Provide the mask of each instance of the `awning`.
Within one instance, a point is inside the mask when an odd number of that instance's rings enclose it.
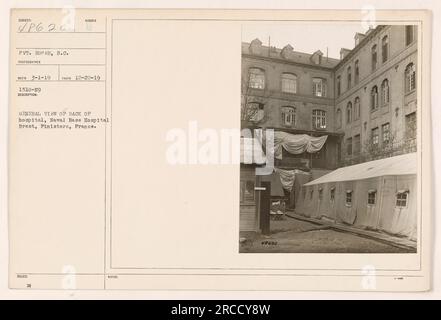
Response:
[[[282,148],[292,154],[301,154],[305,152],[312,153],[317,152],[321,150],[326,141],[328,136],[324,135],[319,137],[313,137],[309,135],[305,134],[291,134],[286,132],[280,131],[275,131],[274,134],[274,154],[276,159],[282,159]]]
[[[351,181],[371,178],[384,176],[399,175],[411,175],[417,173],[417,154],[415,153],[406,154],[397,156],[378,160],[371,161],[359,164],[341,168],[331,172],[317,179],[305,184],[306,186],[332,182]]]

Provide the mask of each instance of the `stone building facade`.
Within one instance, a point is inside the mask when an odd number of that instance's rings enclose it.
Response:
[[[329,135],[326,143],[319,153],[295,155],[284,153],[282,160],[275,161],[276,166],[289,169],[299,169],[311,171],[330,170],[342,166],[403,153],[416,151],[416,108],[417,36],[416,27],[400,25],[392,26],[377,26],[364,34],[356,33],[354,40],[355,44],[353,50],[342,48],[340,59],[327,58],[320,50],[310,54],[295,51],[291,45],[279,48],[265,46],[258,38],[249,43],[242,43],[242,128],[269,128],[295,134],[307,134],[313,136]]]
[[[416,28],[412,26],[378,26],[375,30],[371,30],[366,34],[356,34],[357,46],[349,52],[342,52],[341,60],[335,69],[336,89],[335,106],[336,130],[345,134],[342,143],[342,165],[357,163],[413,151],[416,149],[416,108],[417,104],[416,89],[417,55],[417,37]]]

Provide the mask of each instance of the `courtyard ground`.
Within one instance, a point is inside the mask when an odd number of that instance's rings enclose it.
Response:
[[[360,253],[402,253],[413,252],[413,250],[397,246],[390,243],[335,229],[325,225],[321,225],[288,217],[283,220],[275,221],[271,221],[271,234],[266,236],[262,235],[245,235],[240,245],[240,252],[259,253]]]

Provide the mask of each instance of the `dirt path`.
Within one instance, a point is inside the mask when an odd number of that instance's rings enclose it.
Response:
[[[276,221],[271,221],[271,227],[272,233],[268,236],[259,236],[247,239],[240,247],[240,252],[293,253],[405,253],[409,251],[385,243],[348,233],[336,231],[328,227],[314,224],[309,222],[286,218],[286,220]]]

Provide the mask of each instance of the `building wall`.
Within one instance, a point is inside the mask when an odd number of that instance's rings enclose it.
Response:
[[[256,125],[262,128],[272,128],[292,133],[305,133],[318,136],[335,132],[334,105],[334,75],[332,69],[313,65],[298,64],[280,59],[275,59],[259,56],[245,55],[242,60],[242,76],[246,77],[250,68],[259,68],[265,71],[265,90],[247,88],[246,98],[248,102],[258,102],[264,104],[265,120],[249,125]],[[338,141],[333,138],[329,138],[322,152],[317,159],[313,159],[312,163],[316,166],[333,169],[337,167],[337,153]],[[282,167],[304,169],[303,162],[298,162],[299,158],[305,159],[309,166],[311,162],[311,154],[295,155],[284,153],[284,159],[276,164]],[[297,75],[297,93],[290,93],[282,92],[281,78],[283,73],[289,73]],[[312,110],[322,110],[326,112],[326,129],[314,128],[312,120]],[[313,95],[313,78],[326,79],[326,97],[317,97]],[[284,125],[282,117],[282,108],[287,106],[296,108],[296,119],[293,125]]]
[[[312,125],[312,109],[318,109],[326,111],[327,117],[327,127],[325,131],[334,131],[334,101],[333,74],[332,70],[314,68],[310,67],[279,62],[274,60],[267,59],[263,60],[262,57],[246,57],[242,59],[242,74],[247,75],[249,69],[254,67],[259,68],[265,71],[265,90],[254,89],[250,89],[248,93],[249,101],[256,101],[264,104],[267,118],[262,124],[263,127],[283,128],[303,130],[315,130]],[[291,73],[297,75],[297,93],[283,93],[281,87],[281,77],[283,73]],[[295,125],[287,127],[283,125],[282,121],[281,108],[284,106],[291,106],[296,108],[296,121]],[[327,85],[327,97],[313,97],[312,84],[312,78],[321,78],[326,79]]]
[[[407,65],[412,62],[417,67],[417,46],[416,31],[413,43],[408,46],[405,45],[405,26],[385,26],[378,32],[373,32],[372,36],[365,39],[361,47],[353,51],[350,56],[339,64],[335,71],[336,78],[340,75],[342,92],[335,100],[336,104],[335,112],[341,111],[342,117],[341,126],[337,126],[336,130],[344,133],[342,152],[342,158],[348,160],[358,155],[348,155],[345,143],[347,139],[359,134],[361,135],[361,152],[365,152],[364,148],[371,138],[371,130],[377,126],[380,130],[380,149],[382,146],[382,138],[381,126],[386,123],[390,123],[390,130],[394,138],[395,143],[399,143],[405,139],[405,116],[416,111],[416,90],[408,94],[405,91],[405,70]],[[360,97],[360,118],[348,123],[346,110],[348,102],[352,102],[353,111],[356,97]],[[390,100],[387,105],[381,105],[381,85],[384,79],[389,80]],[[382,59],[381,40],[386,34],[389,39],[389,49],[388,60],[383,63]],[[378,89],[379,108],[371,112],[371,90],[376,85]],[[377,70],[371,71],[371,48],[375,43],[377,47]],[[354,84],[355,62],[358,58],[360,70],[360,79],[358,84]],[[349,65],[352,70],[352,87],[347,90],[347,69]]]
[[[410,62],[417,66],[417,30],[414,26],[414,40],[410,45],[406,45],[405,36],[405,26],[396,26],[380,26],[368,32],[353,50],[343,49],[344,57],[340,60],[321,58],[320,63],[314,63],[317,54],[294,53],[290,47],[287,54],[283,54],[284,50],[262,46],[261,41],[254,41],[250,44],[242,44],[242,76],[246,77],[250,68],[259,68],[265,71],[265,89],[247,89],[245,93],[248,102],[252,101],[264,104],[264,119],[258,123],[249,124],[264,128],[272,128],[292,133],[305,133],[317,136],[327,134],[329,138],[321,155],[322,159],[313,160],[318,166],[327,169],[369,160],[355,154],[347,155],[347,138],[352,138],[354,147],[354,136],[360,135],[360,154],[371,155],[366,148],[371,138],[371,129],[379,127],[379,150],[383,149],[381,126],[386,123],[390,123],[390,131],[395,144],[399,144],[406,138],[406,116],[417,111],[416,90],[410,93],[405,93],[405,69]],[[297,92],[293,94],[282,92],[281,77],[283,73],[291,73],[297,75]],[[312,81],[315,77],[327,80],[327,97],[313,97]],[[315,129],[312,122],[312,112],[315,108],[326,111],[326,129]],[[282,120],[282,110],[284,106],[296,107],[296,121],[294,125],[285,126]],[[348,123],[346,112],[347,103],[351,102],[354,111],[356,97],[360,98],[360,116]],[[387,105],[381,106],[381,84],[385,78],[389,83],[390,99]],[[379,108],[373,112],[370,107],[371,89],[376,85],[378,89]],[[382,56],[382,38],[388,35],[388,59],[383,63]],[[377,67],[373,72],[371,66],[371,49],[374,43],[377,47]],[[359,81],[355,83],[355,60],[359,60]],[[347,70],[350,65],[352,73],[351,85],[348,89]],[[290,167],[290,161],[295,165],[289,158],[300,158],[296,156],[287,155],[284,166]],[[337,94],[336,78],[341,77],[341,93]],[[341,124],[337,115],[337,110],[341,111]],[[299,156],[305,159],[311,159],[309,154]],[[377,159],[389,155],[378,155]]]

